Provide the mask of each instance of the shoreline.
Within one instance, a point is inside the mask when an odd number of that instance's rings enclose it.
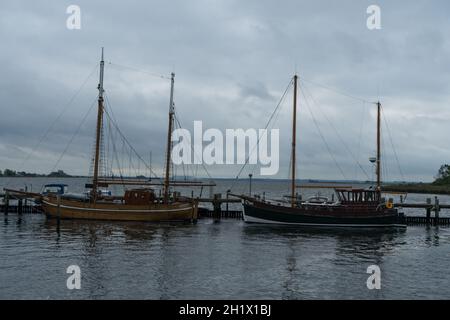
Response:
[[[403,192],[421,194],[433,194],[446,195],[450,195],[450,185],[435,185],[424,183],[410,183],[406,184],[399,184],[383,185],[382,188],[383,191],[398,192]]]

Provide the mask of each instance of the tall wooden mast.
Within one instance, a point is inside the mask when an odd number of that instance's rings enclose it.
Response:
[[[291,189],[291,206],[295,208],[296,202],[296,125],[297,119],[296,121],[297,113],[297,81],[298,77],[295,73],[294,78],[294,84],[293,107],[293,116],[292,139],[292,171],[291,176],[292,174]]]
[[[167,140],[166,164],[165,176],[164,187],[164,203],[169,203],[169,187],[170,175],[171,153],[171,148],[172,144],[171,141],[171,137],[173,129],[174,113],[174,105],[173,101],[174,89],[174,79],[175,75],[173,72],[171,75],[171,90],[170,95],[169,118],[169,122]]]
[[[377,101],[377,151],[376,166],[377,186],[376,185],[377,191],[381,191],[381,103]]]
[[[101,135],[103,116],[103,100],[104,102],[103,95],[104,91],[103,87],[104,67],[104,51],[102,47],[101,61],[100,64],[100,76],[98,88],[99,92],[98,101],[98,113],[97,117],[96,138],[95,147],[94,166],[94,170],[92,190],[92,194],[95,200],[97,197],[98,185],[99,165],[100,157]]]

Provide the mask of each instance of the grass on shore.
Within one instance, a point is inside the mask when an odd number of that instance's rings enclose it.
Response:
[[[382,187],[383,191],[400,192],[414,193],[427,194],[439,194],[450,195],[450,185],[437,185],[426,183],[407,183],[403,184],[387,184]]]

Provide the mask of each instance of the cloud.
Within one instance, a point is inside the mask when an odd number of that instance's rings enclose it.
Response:
[[[203,120],[205,128],[263,128],[295,70],[299,73],[305,96],[299,95],[298,155],[300,176],[306,178],[343,178],[335,161],[348,178],[364,176],[354,158],[370,173],[372,169],[367,160],[375,148],[375,112],[371,105],[335,92],[345,92],[369,101],[382,101],[391,136],[384,127],[384,149],[391,180],[401,179],[390,142],[392,138],[406,180],[431,180],[441,163],[448,162],[447,139],[449,135],[450,42],[445,32],[450,26],[447,13],[450,5],[447,1],[379,1],[383,29],[370,32],[366,27],[366,9],[372,1],[341,1],[338,7],[333,1],[234,1],[226,0],[204,1],[130,1],[112,4],[106,1],[77,1],[82,13],[81,30],[67,30],[66,25],[68,2],[43,1],[35,2],[4,0],[0,6],[0,36],[2,43],[0,54],[0,151],[0,168],[9,167],[19,170],[49,172],[75,133],[80,128],[61,163],[62,169],[79,174],[89,171],[95,120],[95,111],[80,125],[96,95],[100,47],[105,46],[106,61],[105,86],[110,104],[122,131],[140,154],[147,156],[151,150],[154,165],[161,169],[165,152],[170,82],[156,75],[168,76],[174,70],[176,74],[175,97],[178,116],[184,127],[191,128],[194,120]],[[290,156],[291,94],[284,102],[274,127],[280,129],[281,153],[280,177],[287,176]],[[212,175],[234,177],[240,167],[211,168]],[[28,151],[34,149],[50,127],[50,131],[28,162],[18,169]],[[70,104],[67,104],[84,82],[84,87]],[[331,91],[312,83],[319,83],[335,90]]]

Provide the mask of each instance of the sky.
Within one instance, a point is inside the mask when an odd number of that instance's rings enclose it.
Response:
[[[31,1],[3,0],[0,4],[0,167],[43,174],[59,168],[71,174],[85,175],[89,172],[94,141],[98,71],[101,47],[105,48],[105,89],[109,104],[120,130],[142,159],[151,159],[152,170],[159,175],[163,168],[167,130],[171,72],[176,73],[174,98],[177,115],[182,127],[192,130],[194,121],[201,120],[205,129],[264,128],[294,73],[300,76],[298,105],[297,158],[298,177],[308,179],[372,179],[374,170],[368,159],[376,153],[376,107],[372,102],[380,100],[383,106],[383,180],[432,181],[441,164],[450,162],[449,138],[450,134],[450,40],[448,35],[450,4],[446,1],[335,1],[201,0],[129,1],[123,2],[99,1]],[[287,178],[289,174],[292,96],[290,91],[281,104],[276,120],[270,127],[280,129],[280,171],[273,178]],[[235,177],[242,165],[214,165],[216,166],[176,168],[176,172],[203,177]],[[68,29],[66,22],[70,15],[66,11],[70,5],[78,5],[81,10],[81,29]],[[381,29],[369,30],[367,8],[375,3],[381,10]],[[240,175],[259,174],[254,166],[246,166]]]

